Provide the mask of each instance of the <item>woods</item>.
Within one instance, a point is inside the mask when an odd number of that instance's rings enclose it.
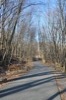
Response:
[[[31,55],[32,55],[31,52],[32,52],[31,49],[31,45],[33,45],[32,41],[34,41],[33,39],[35,38],[34,33],[35,35],[35,31],[32,30],[36,28],[31,27],[30,29],[30,25],[31,21],[30,22],[31,15],[31,11],[25,11],[27,12],[22,11],[27,7],[24,7],[24,6],[26,2],[26,0],[18,0],[16,4],[15,5],[15,1],[9,0],[3,0],[5,1],[1,1],[1,6],[0,11],[1,9],[0,19],[1,31],[0,36],[1,34],[0,41],[0,50],[1,54],[0,57],[1,55],[0,60],[0,65],[3,66],[1,65],[5,66],[9,64],[10,64],[12,58],[13,59],[14,57],[19,59],[19,62],[21,59],[21,61],[25,59],[25,60],[30,59]],[[18,30],[17,28],[18,26]]]
[[[46,2],[42,1],[40,2],[36,2],[36,3],[29,0],[1,0],[0,5],[0,66],[2,66],[6,69],[8,68],[6,67],[10,64],[13,59],[18,59],[19,61],[30,60],[35,56],[36,56],[37,48],[38,48],[37,44],[39,43],[39,48],[42,56],[46,63],[47,62],[59,63],[62,67],[65,66],[65,72],[66,70],[66,0],[55,0],[55,4],[53,8],[52,9],[51,0],[47,0]],[[43,16],[43,18],[41,22],[41,17],[40,12]],[[40,9],[42,6],[42,12]],[[37,34],[38,36],[38,41],[37,38]],[[38,13],[38,18],[37,16]],[[46,12],[45,10],[46,8]]]
[[[66,70],[66,59],[65,61],[66,57],[66,1],[64,0],[56,0],[56,3],[54,9],[53,7],[53,11],[50,4],[48,2],[48,7],[47,20],[49,20],[45,23],[47,23],[47,26],[45,26],[46,24],[42,26],[42,29],[40,35],[41,42],[40,43],[40,48],[43,53],[45,61],[49,61],[55,63],[59,63],[60,65],[60,66],[64,67],[64,65]]]

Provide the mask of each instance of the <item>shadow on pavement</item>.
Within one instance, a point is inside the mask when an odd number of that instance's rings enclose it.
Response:
[[[36,80],[31,82],[28,82],[28,83],[16,86],[6,89],[0,91],[0,98],[4,97],[8,95],[9,95],[20,92],[21,91],[22,91],[35,87],[49,82],[54,80],[55,78],[55,76],[51,76],[43,79]],[[12,81],[13,81],[27,78],[40,76],[45,75],[51,74],[50,75],[54,73],[54,71],[47,71],[49,72],[44,72],[32,75],[25,76],[15,79],[9,80]],[[66,93],[66,89],[62,90],[64,91],[58,92],[50,97],[48,100],[52,100],[57,96],[60,94],[64,93],[65,91]],[[62,75],[58,75],[57,79],[58,77],[58,79],[63,78],[65,78],[66,76],[65,74],[60,74]]]
[[[21,76],[17,78],[7,80],[7,82],[16,81],[22,79],[30,78],[35,77],[46,75],[57,74],[58,76],[58,78],[66,78],[66,74],[63,74],[59,75],[60,73],[56,71],[48,71],[46,72],[45,72],[34,74]]]
[[[12,81],[16,81],[22,79],[30,78],[40,76],[52,74],[55,72],[53,71],[49,71],[45,72],[34,74],[21,76],[20,77],[8,80],[6,81],[8,82]]]
[[[41,85],[54,80],[54,77],[50,77],[46,78],[38,80],[24,84],[17,86],[16,86],[3,90],[0,91],[0,98],[1,98],[5,96],[13,94],[18,92],[23,91],[27,89],[29,89],[39,85]]]
[[[66,92],[66,88],[60,92],[58,92],[51,96],[48,100],[52,100],[58,96],[59,95],[64,94],[62,93]],[[65,100],[65,99],[64,98],[64,100]]]

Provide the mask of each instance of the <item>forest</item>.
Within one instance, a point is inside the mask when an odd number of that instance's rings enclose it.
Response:
[[[55,64],[59,64],[61,68],[62,67],[65,67],[65,73],[66,71],[66,0],[53,0],[55,2],[53,3],[52,4],[52,0],[17,0],[0,0],[0,66],[4,68],[4,69],[8,69],[8,66],[15,61],[18,63],[21,62],[29,61],[38,54],[39,51],[40,55],[45,62],[51,62]]]

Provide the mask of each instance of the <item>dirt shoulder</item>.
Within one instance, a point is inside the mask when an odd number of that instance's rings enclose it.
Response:
[[[46,63],[42,63],[45,65],[49,67],[53,67],[55,70],[56,75],[55,76],[56,81],[59,92],[60,92],[61,100],[66,100],[66,73],[64,73],[64,68],[62,66],[61,68],[59,64]]]
[[[57,74],[56,78],[56,82],[58,87],[59,93],[60,91],[61,100],[66,100],[66,75],[63,73],[62,73],[58,76]]]

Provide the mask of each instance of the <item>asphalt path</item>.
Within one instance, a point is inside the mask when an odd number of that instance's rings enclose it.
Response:
[[[58,90],[57,84],[55,79],[54,68],[45,66],[40,62],[34,62],[34,66],[32,70],[23,76],[13,80],[9,81],[8,84],[1,89],[0,90],[0,100],[61,100],[59,91]]]

